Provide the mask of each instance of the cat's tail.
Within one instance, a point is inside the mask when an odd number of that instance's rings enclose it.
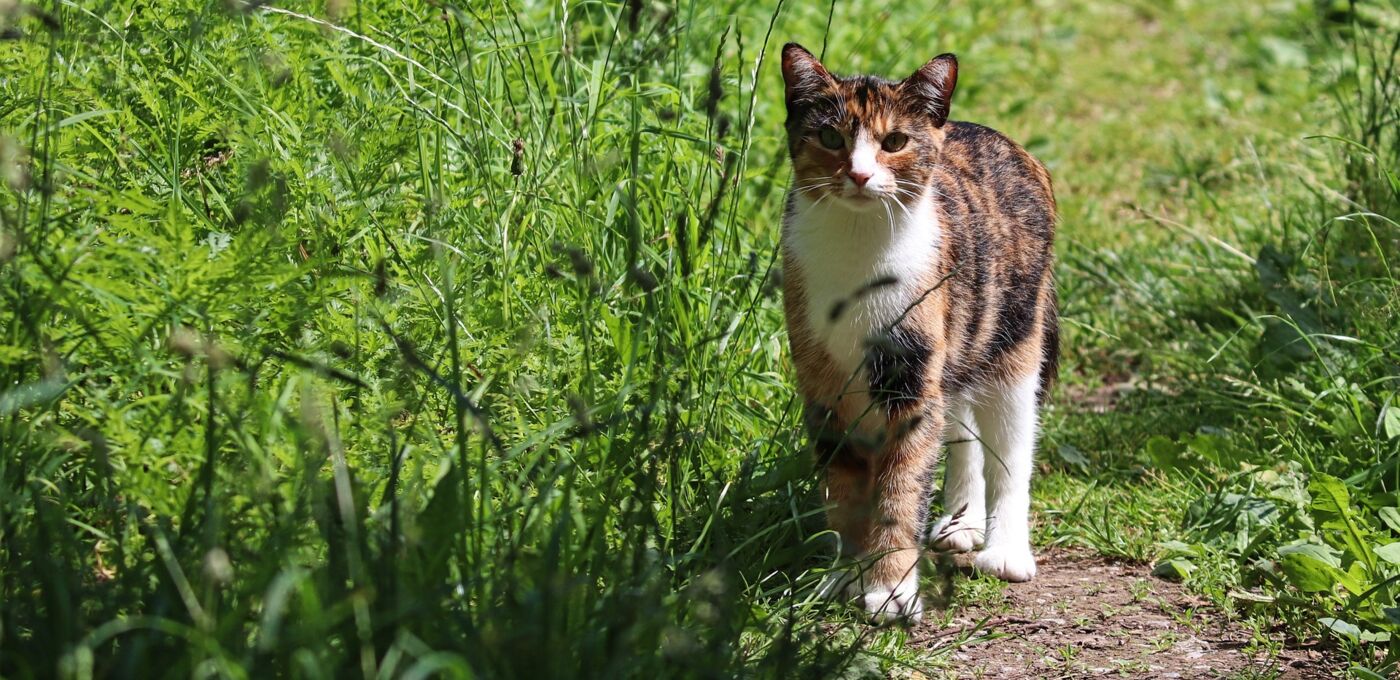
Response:
[[[1060,355],[1060,334],[1058,300],[1057,292],[1052,282],[1050,289],[1048,304],[1044,311],[1042,354],[1037,395],[1037,406],[1044,406],[1058,374]]]

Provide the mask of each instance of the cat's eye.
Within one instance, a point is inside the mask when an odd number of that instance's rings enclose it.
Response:
[[[884,151],[893,153],[898,151],[905,147],[908,141],[907,135],[899,132],[893,132],[888,134],[883,138],[881,146]]]
[[[824,127],[819,132],[819,140],[826,149],[835,150],[841,149],[844,145],[844,139],[838,131],[831,127]]]

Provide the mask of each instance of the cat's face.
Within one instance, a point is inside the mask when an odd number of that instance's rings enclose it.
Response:
[[[957,60],[949,53],[933,59],[903,81],[894,82],[868,76],[842,78],[831,75],[809,51],[791,42],[783,48],[783,70],[788,118],[786,124],[795,176],[794,193],[814,202],[830,199],[849,208],[864,209],[880,207],[887,201],[912,202],[922,195],[930,171],[935,166],[957,73]]]

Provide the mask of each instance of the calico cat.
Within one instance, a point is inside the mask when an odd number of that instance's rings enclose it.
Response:
[[[1013,141],[984,126],[947,120],[959,66],[951,53],[936,57],[902,81],[832,75],[810,52],[792,42],[783,49],[788,145],[794,172],[782,233],[785,315],[810,438],[822,467],[829,523],[859,567],[837,585],[878,619],[918,620],[922,613],[916,571],[922,541],[949,552],[980,548],[973,567],[1009,581],[1028,581],[1037,571],[1029,540],[1029,488],[1038,417],[1058,362],[1058,312],[1051,264],[1056,207],[1050,178],[1044,166]],[[946,436],[948,448],[943,515],[926,531],[934,464]]]

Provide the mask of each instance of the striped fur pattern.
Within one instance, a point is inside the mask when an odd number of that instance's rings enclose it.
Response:
[[[917,562],[925,539],[946,550],[980,549],[973,565],[1009,581],[1028,581],[1036,571],[1029,540],[1029,485],[1038,414],[1058,364],[1057,304],[1052,272],[1055,205],[1050,177],[1042,164],[1004,135],[980,125],[947,120],[959,66],[954,55],[939,55],[903,81],[834,76],[803,47],[789,43],[783,53],[789,151],[794,170],[782,235],[785,309],[792,353],[812,443],[824,472],[829,521],[857,566],[838,586],[878,618],[918,619],[922,611],[917,592]],[[945,438],[951,446],[944,496],[946,515],[928,522],[933,465]]]

